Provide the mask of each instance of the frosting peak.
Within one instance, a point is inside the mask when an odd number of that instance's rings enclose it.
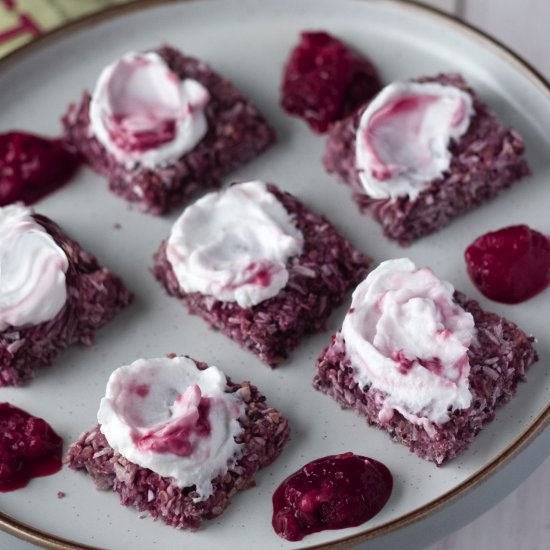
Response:
[[[360,179],[368,196],[379,199],[407,196],[413,201],[429,182],[440,177],[450,166],[451,154],[448,148],[450,142],[459,138],[467,131],[473,111],[473,103],[470,95],[457,87],[431,82],[424,83],[412,82],[395,82],[382,90],[367,107],[361,117],[356,140],[356,161]]]
[[[223,301],[235,301],[240,307],[250,307],[276,295],[288,282],[287,259],[301,253],[303,246],[303,236],[284,207],[262,181],[252,181],[234,185],[222,191],[210,193],[189,206],[175,223],[167,244],[167,257],[183,290],[187,292],[200,292]]]
[[[473,317],[453,301],[453,286],[438,279],[429,268],[418,269],[408,258],[385,261],[359,285],[353,295],[352,308],[344,320],[342,331],[347,354],[355,371],[355,376],[362,386],[369,385],[387,394],[381,415],[387,415],[396,409],[408,418],[420,421],[427,419],[435,423],[443,423],[449,420],[449,409],[468,408],[471,399],[468,378],[470,368],[467,353],[475,332]]]
[[[226,376],[214,366],[201,371],[191,359],[184,357],[139,359],[130,364],[116,369],[109,378],[105,396],[101,402],[98,415],[101,430],[110,446],[130,461],[164,476],[172,477],[182,488],[195,485],[199,501],[207,498],[213,493],[212,480],[225,472],[242,454],[242,444],[236,444],[235,437],[243,430],[238,420],[244,411],[244,403],[238,393],[226,393]]]
[[[31,209],[16,204],[0,208],[0,332],[11,326],[18,327],[32,326],[53,319],[63,307],[67,299],[66,280],[65,274],[68,268],[68,260],[66,255],[44,228],[33,219]]]
[[[207,125],[204,109],[209,100],[209,93],[200,83],[192,79],[181,80],[157,53],[140,53],[130,52],[104,69],[99,78],[90,103],[90,123],[93,134],[117,160],[129,166],[138,163],[151,167],[172,162],[194,148],[207,132]]]

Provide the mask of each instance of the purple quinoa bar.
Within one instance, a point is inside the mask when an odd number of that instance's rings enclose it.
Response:
[[[181,79],[192,78],[205,86],[211,96],[205,111],[208,127],[207,134],[192,150],[173,163],[153,169],[138,165],[132,168],[127,168],[112,157],[90,132],[89,108],[91,96],[86,90],[80,104],[71,104],[62,120],[66,138],[79,151],[94,170],[108,178],[111,191],[131,202],[139,202],[141,210],[156,214],[162,214],[182,204],[200,191],[220,186],[222,178],[228,173],[255,158],[275,141],[275,134],[255,107],[229,82],[216,73],[204,62],[182,54],[174,48],[165,46],[155,51]]]
[[[385,235],[405,246],[415,239],[433,232],[446,225],[455,217],[482,204],[531,172],[523,157],[524,149],[523,139],[514,131],[504,128],[478,96],[458,74],[441,74],[434,78],[427,77],[418,79],[417,82],[434,82],[459,88],[472,95],[475,112],[467,132],[456,142],[452,142],[449,147],[452,154],[451,166],[440,179],[431,181],[414,202],[403,196],[393,200],[371,198],[366,194],[358,176],[355,151],[356,133],[364,107],[346,119],[335,124],[330,131],[323,160],[327,172],[336,174],[352,188],[354,199],[362,212],[368,212],[381,224]]]
[[[469,385],[472,396],[471,406],[467,409],[452,411],[449,422],[439,425],[431,423],[431,435],[421,426],[409,422],[398,411],[394,411],[393,417],[382,426],[378,417],[385,394],[371,387],[360,388],[352,373],[352,366],[346,355],[345,343],[340,333],[333,336],[330,346],[323,351],[317,362],[317,372],[313,384],[316,389],[331,396],[344,408],[351,408],[367,419],[368,424],[375,425],[387,431],[395,442],[402,443],[420,457],[440,465],[456,456],[467,448],[486,423],[494,420],[496,407],[510,400],[515,393],[518,382],[524,379],[526,370],[538,359],[533,346],[533,338],[527,336],[513,323],[495,314],[483,311],[476,301],[466,299],[463,294],[455,292],[455,301],[466,311],[472,314],[477,331],[477,341],[471,345],[468,354],[470,365]]]
[[[235,384],[228,378],[226,391],[231,394],[239,389],[245,403],[245,414],[238,420],[243,430],[235,440],[245,445],[244,453],[231,469],[213,480],[214,493],[204,501],[194,502],[193,498],[198,496],[193,486],[182,488],[177,486],[172,478],[163,477],[147,469],[130,462],[110,447],[98,426],[83,434],[78,441],[70,446],[65,461],[72,469],[86,471],[92,478],[98,488],[117,492],[123,505],[134,506],[140,511],[146,511],[155,519],[159,517],[167,524],[179,529],[198,530],[203,519],[211,519],[221,515],[230,502],[231,497],[241,490],[253,486],[255,473],[260,469],[272,463],[279,455],[290,434],[288,422],[276,409],[268,407],[263,396],[256,387],[247,382]],[[197,362],[197,366],[202,369],[207,367],[206,363]]]
[[[155,257],[154,275],[171,295],[179,298],[192,314],[196,314],[206,320],[211,327],[219,329],[226,335],[257,355],[269,366],[274,367],[288,357],[290,351],[297,346],[304,335],[324,330],[326,321],[333,309],[343,303],[347,294],[366,274],[371,259],[356,251],[336,230],[326,219],[310,211],[293,195],[281,191],[272,184],[267,187],[291,214],[304,237],[304,247],[301,255],[290,259],[287,265],[289,276],[288,284],[275,296],[249,308],[242,308],[234,302],[224,302],[200,293],[185,293],[180,287],[166,255],[166,242],[163,242]]]
[[[92,345],[95,331],[103,326],[132,301],[133,296],[125,287],[121,279],[99,264],[96,258],[82,249],[79,244],[72,240],[51,220],[41,215],[33,214],[35,221],[46,229],[67,256],[69,265],[66,275],[67,293],[67,300],[64,306],[52,320],[33,326],[22,328],[10,327],[0,334],[0,386],[20,385],[33,377],[36,370],[40,368],[50,366],[58,355],[66,348],[76,343]]]

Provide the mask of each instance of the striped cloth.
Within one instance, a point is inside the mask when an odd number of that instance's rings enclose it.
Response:
[[[97,11],[104,9],[111,5],[125,3],[131,0],[0,0],[0,57],[5,55],[40,35],[67,22]]]

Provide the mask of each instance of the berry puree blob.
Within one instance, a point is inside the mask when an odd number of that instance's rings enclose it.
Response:
[[[35,417],[24,411],[7,403],[0,403],[0,492],[12,491],[26,486],[32,478],[54,474],[60,470],[62,465],[62,440],[43,419]]]
[[[481,235],[464,251],[468,274],[480,292],[488,298],[502,303],[513,304],[528,300],[545,289],[550,283],[550,238],[539,232],[532,230],[526,225],[515,225]]]
[[[306,535],[324,530],[345,528],[360,525],[375,516],[384,506],[390,497],[393,486],[393,478],[387,467],[378,461],[349,453],[329,456],[312,461],[283,481],[273,495],[273,513],[272,524],[275,531],[281,537],[291,541],[301,540]]]
[[[330,124],[345,117],[374,96],[382,88],[376,69],[369,60],[350,50],[348,46],[326,32],[302,32],[300,43],[292,52],[285,69],[282,90],[282,105],[287,112],[302,117],[315,132],[324,133]]]
[[[0,134],[0,207],[19,201],[28,205],[33,203],[65,184],[71,179],[81,162],[79,157],[67,148],[64,139],[49,139],[28,133],[14,131]]]

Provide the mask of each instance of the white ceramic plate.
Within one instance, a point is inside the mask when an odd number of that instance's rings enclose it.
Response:
[[[473,287],[464,271],[463,250],[476,236],[488,230],[523,221],[549,234],[550,172],[549,163],[550,93],[541,80],[511,55],[474,32],[436,13],[393,1],[321,0],[213,0],[200,2],[162,3],[144,2],[97,17],[57,33],[22,51],[0,64],[0,131],[16,128],[52,135],[60,133],[59,118],[70,102],[79,98],[83,87],[92,87],[101,67],[126,51],[153,47],[166,42],[210,62],[219,72],[227,76],[259,106],[278,131],[279,143],[259,159],[233,174],[233,179],[258,178],[273,181],[299,196],[313,209],[327,215],[354,244],[378,261],[407,254],[419,265],[428,265],[488,308],[506,316],[537,337],[540,359],[512,402],[498,412],[497,418],[476,440],[468,452],[441,469],[419,459],[378,430],[365,427],[363,420],[311,388],[315,358],[341,323],[345,307],[333,314],[327,332],[307,339],[284,365],[273,372],[221,335],[210,331],[200,319],[188,316],[176,300],[167,297],[148,271],[154,252],[177,216],[157,218],[142,214],[108,192],[105,180],[84,169],[73,183],[40,203],[36,208],[59,222],[69,233],[124,278],[137,297],[134,305],[98,334],[96,345],[88,349],[74,348],[65,353],[52,369],[44,370],[24,389],[0,389],[0,398],[46,418],[68,443],[95,423],[96,410],[111,370],[138,357],[153,357],[172,352],[187,354],[219,366],[236,380],[251,379],[291,421],[293,437],[277,463],[258,474],[256,487],[236,496],[227,512],[197,533],[179,532],[120,506],[116,494],[97,492],[89,478],[65,469],[57,475],[35,480],[24,490],[0,495],[1,527],[61,549],[59,538],[113,549],[194,548],[297,548],[340,541],[352,543],[395,529],[434,510],[473,487],[535,435],[549,416],[550,391],[548,377],[550,291],[522,305],[508,307],[486,301]],[[285,115],[279,106],[279,88],[284,60],[303,29],[327,29],[372,57],[385,81],[451,70],[462,72],[499,116],[524,136],[534,176],[496,200],[454,222],[450,227],[403,250],[384,238],[375,222],[359,214],[346,187],[325,174],[319,162],[325,140],[312,134],[302,121]],[[321,532],[295,544],[282,541],[271,529],[271,494],[281,480],[311,459],[351,450],[383,461],[395,475],[395,490],[386,508],[367,524],[350,530]],[[55,497],[59,489],[67,494],[63,500]]]

